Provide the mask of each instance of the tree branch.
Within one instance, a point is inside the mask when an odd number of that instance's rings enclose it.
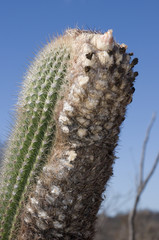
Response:
[[[140,185],[142,185],[143,181],[143,172],[144,166],[145,156],[147,144],[149,139],[150,133],[151,130],[153,125],[156,118],[156,114],[154,113],[152,117],[151,121],[147,129],[146,134],[143,145],[141,157],[140,166]]]
[[[137,206],[139,202],[141,195],[146,186],[153,174],[156,168],[159,161],[159,153],[158,153],[153,165],[149,173],[145,179],[144,181],[143,176],[145,158],[145,154],[147,146],[148,140],[149,140],[150,132],[152,128],[154,122],[156,118],[156,114],[153,114],[150,124],[147,129],[146,134],[143,145],[141,157],[140,166],[140,178],[139,184],[137,188],[137,193],[135,199],[134,205],[132,211],[130,212],[128,221],[129,223],[129,240],[135,240],[135,219],[137,208]]]

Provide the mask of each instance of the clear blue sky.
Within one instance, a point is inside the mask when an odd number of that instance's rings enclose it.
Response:
[[[117,156],[119,157],[114,167],[114,175],[110,181],[107,193],[107,197],[109,201],[117,194],[123,195],[131,191],[133,197],[134,186],[141,153],[141,149],[147,126],[154,111],[158,114],[157,119],[153,128],[148,148],[145,168],[147,172],[159,150],[159,58],[159,0],[136,0],[132,1],[124,0],[117,1],[97,0],[29,0],[25,1],[17,0],[12,1],[6,0],[1,0],[0,5],[0,104],[0,140],[5,142],[12,122],[12,110],[17,100],[17,95],[21,81],[30,61],[39,48],[43,46],[50,37],[62,32],[69,27],[73,28],[77,26],[105,31],[109,29],[113,29],[114,36],[117,42],[128,44],[128,50],[135,53],[135,57],[139,57],[139,64],[135,67],[139,74],[135,85],[136,90],[132,104],[128,107],[127,118],[122,127],[119,144],[117,148]],[[159,211],[159,192],[158,188],[159,178],[159,166],[141,199],[140,208],[149,208]],[[127,200],[120,205],[120,211],[131,208],[132,200]]]

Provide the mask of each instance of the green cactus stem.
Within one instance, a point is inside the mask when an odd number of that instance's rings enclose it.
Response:
[[[102,200],[102,193],[108,180],[112,174],[112,167],[115,157],[115,149],[120,131],[120,126],[124,119],[127,105],[131,102],[134,89],[133,85],[137,73],[132,70],[137,61],[136,57],[132,62],[130,54],[126,53],[127,45],[114,42],[111,30],[103,34],[102,33],[73,29],[68,29],[65,34],[48,44],[37,57],[30,68],[25,78],[17,106],[16,123],[10,138],[4,160],[1,177],[0,224],[0,235],[2,240],[15,239],[23,240],[38,239],[42,240],[47,239],[67,240],[74,239],[92,239],[94,234],[94,225],[97,213]]]
[[[67,66],[67,61],[69,58],[69,54],[63,46],[54,47],[49,45],[40,53],[27,74],[24,82],[22,92],[17,105],[17,121],[10,140],[8,144],[8,150],[6,151],[4,164],[1,176],[2,181],[1,186],[0,214],[2,239],[8,239],[9,233],[15,218],[19,211],[19,203],[22,208],[22,198],[24,201],[24,194],[26,194],[30,183],[35,180],[35,178],[45,161],[50,149],[54,142],[55,132],[55,122],[53,119],[53,111],[58,95],[59,90],[64,80]]]

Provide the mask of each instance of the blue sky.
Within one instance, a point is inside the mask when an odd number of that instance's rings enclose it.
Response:
[[[12,1],[6,0],[0,2],[0,27],[1,31],[0,36],[0,140],[5,142],[12,122],[12,117],[14,106],[17,100],[17,95],[20,89],[20,85],[29,63],[34,57],[35,53],[46,43],[48,39],[54,35],[63,33],[65,29],[69,27],[73,28],[77,26],[81,28],[94,29],[105,31],[109,29],[113,29],[115,40],[128,45],[128,51],[134,52],[135,56],[139,58],[139,63],[135,68],[139,73],[135,85],[136,89],[133,102],[128,108],[127,117],[122,127],[119,144],[116,150],[118,158],[114,167],[114,175],[110,181],[107,190],[107,196],[108,202],[112,202],[116,194],[120,195],[120,206],[119,211],[127,211],[132,205],[133,197],[141,152],[142,145],[144,138],[146,129],[150,121],[153,112],[157,112],[157,118],[153,128],[147,151],[145,169],[145,174],[149,170],[159,150],[159,64],[158,56],[159,54],[159,0],[136,0],[132,1],[124,0],[117,1],[95,0],[30,0],[24,1],[16,0]],[[148,208],[159,211],[159,191],[157,186],[159,182],[159,165],[152,179],[141,198],[140,209]],[[131,199],[129,200],[125,197],[129,192]]]

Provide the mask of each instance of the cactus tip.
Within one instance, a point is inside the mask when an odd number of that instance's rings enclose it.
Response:
[[[103,39],[105,41],[102,41],[106,44],[104,45],[113,45],[114,41],[113,36],[113,30],[112,29],[108,30],[105,34],[104,32]]]
[[[98,34],[93,37],[93,41],[92,42],[96,47],[98,50],[102,50],[104,51],[110,49],[112,49],[114,45],[114,41],[112,33],[114,32],[112,30],[108,30],[107,32],[101,35],[102,34]]]

